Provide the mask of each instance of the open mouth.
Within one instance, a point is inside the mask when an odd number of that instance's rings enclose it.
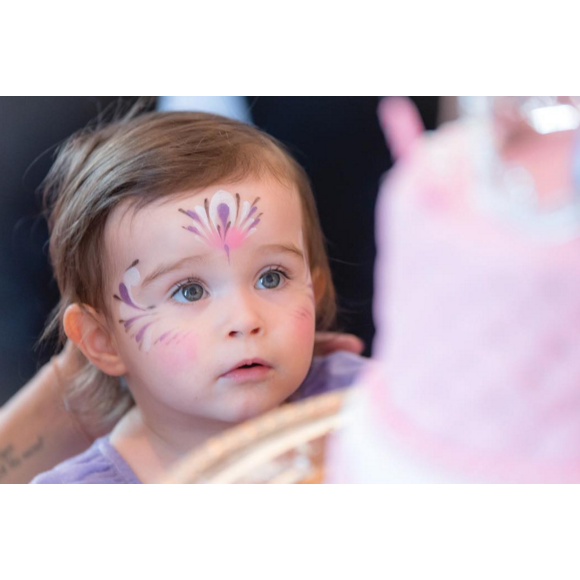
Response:
[[[250,357],[238,361],[238,366],[232,368],[221,376],[226,377],[240,379],[240,380],[244,379],[259,378],[268,374],[273,369],[267,360],[255,357],[251,358]]]
[[[231,379],[237,382],[249,381],[262,379],[267,376],[272,369],[273,368],[264,361],[258,359],[256,360],[239,361],[240,363],[221,376],[224,378]]]

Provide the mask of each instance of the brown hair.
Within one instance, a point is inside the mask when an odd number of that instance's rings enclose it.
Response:
[[[44,184],[44,198],[50,233],[50,256],[61,297],[43,336],[47,336],[59,329],[59,338],[63,342],[62,318],[67,307],[74,303],[85,304],[108,316],[105,297],[106,279],[104,232],[106,221],[113,210],[127,200],[137,208],[186,190],[202,189],[224,181],[237,181],[249,177],[271,176],[296,187],[301,201],[307,252],[311,271],[317,270],[324,281],[324,293],[317,306],[316,330],[328,330],[334,322],[336,314],[336,297],[314,199],[306,173],[278,141],[254,127],[217,115],[195,112],[153,113],[136,116],[132,113],[118,121],[96,129],[86,129],[72,136],[61,148]],[[74,410],[89,417],[81,407],[91,408],[89,413],[105,421],[114,421],[133,404],[127,390],[121,388],[118,378],[109,377],[86,362],[71,391],[69,403]]]

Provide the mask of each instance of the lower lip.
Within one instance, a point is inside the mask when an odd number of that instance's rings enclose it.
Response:
[[[257,367],[245,368],[239,368],[231,371],[225,374],[220,377],[240,383],[262,380],[266,378],[269,373],[272,369],[271,367],[261,366],[255,366]]]

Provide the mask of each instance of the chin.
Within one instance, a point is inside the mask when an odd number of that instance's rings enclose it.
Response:
[[[225,410],[223,420],[234,423],[238,423],[252,419],[257,417],[280,406],[290,395],[293,391],[288,393],[284,393],[280,396],[248,398],[238,404],[233,404]]]
[[[239,423],[253,419],[279,406],[278,404],[264,405],[246,405],[240,408],[232,409],[228,414],[227,420],[233,423]]]

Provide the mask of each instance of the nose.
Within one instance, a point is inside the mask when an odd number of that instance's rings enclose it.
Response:
[[[229,337],[234,337],[253,336],[258,336],[263,334],[261,326],[257,326],[253,328],[249,328],[246,330],[231,330],[228,334]]]
[[[257,298],[240,292],[236,297],[232,297],[229,307],[230,317],[229,315],[226,328],[228,337],[235,338],[245,337],[245,338],[262,336],[265,331],[264,324]]]

